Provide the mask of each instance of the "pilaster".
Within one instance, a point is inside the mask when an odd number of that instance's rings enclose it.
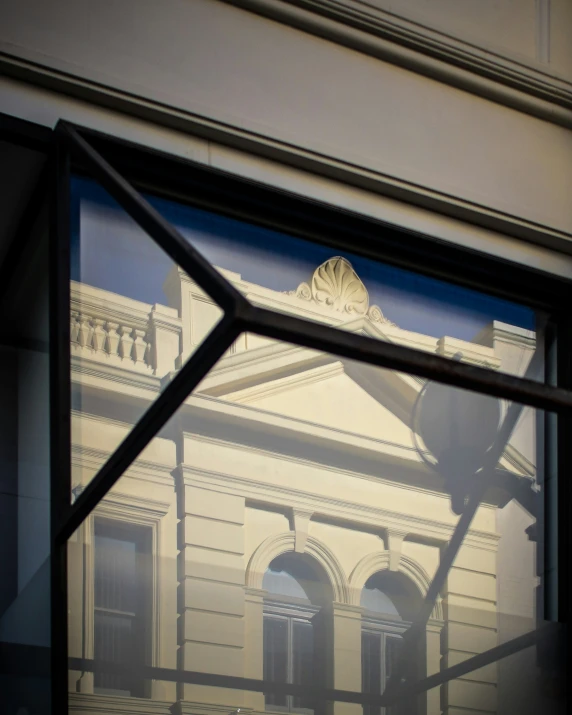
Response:
[[[361,692],[362,688],[361,657],[362,617],[361,607],[334,602],[332,606],[332,625],[333,688]],[[334,715],[362,715],[363,708],[359,704],[336,702],[332,704]]]
[[[195,348],[199,345],[221,317],[222,311],[180,267],[176,266],[171,270],[164,284],[164,289],[171,307],[177,310],[182,323],[180,354],[177,360],[176,368],[180,368],[186,361]]]
[[[177,360],[181,351],[181,336],[182,330],[181,323],[176,310],[156,303],[152,308],[149,318],[150,343],[152,347],[152,358],[151,363],[154,367],[154,374],[161,376],[175,370]]]
[[[443,599],[443,605],[446,624],[441,634],[442,668],[447,668],[498,645],[496,598],[495,554],[489,551],[473,549],[463,545],[454,566],[449,573]],[[497,708],[497,664],[454,680],[441,687],[443,715],[454,715],[468,708],[479,713],[494,713]]]
[[[229,495],[194,486],[184,477],[184,467],[179,467],[179,635],[179,668],[189,671],[196,671],[233,676],[244,676],[245,631],[244,541],[245,501],[243,497]],[[178,697],[187,702],[204,703],[234,708],[243,706],[244,693],[232,690],[180,683]]]
[[[244,677],[263,680],[263,633],[264,589],[248,588],[245,591],[245,648]],[[245,706],[255,711],[265,711],[265,699],[263,693],[250,692],[245,694]]]

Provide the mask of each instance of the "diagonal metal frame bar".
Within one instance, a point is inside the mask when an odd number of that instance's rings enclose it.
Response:
[[[146,411],[139,421],[87,486],[70,509],[58,532],[58,539],[62,542],[66,542],[149,443],[175,413],[187,397],[241,333],[236,321],[224,315],[221,320],[188,360],[172,381]]]
[[[250,305],[242,295],[227,281],[121,176],[105,160],[71,124],[61,123],[56,127],[59,135],[124,209],[225,311],[225,316],[114,453],[64,517],[57,532],[57,540],[62,546],[183,402],[198,383],[241,332],[247,331],[388,369],[409,373],[420,377],[514,401],[549,411],[569,413],[572,409],[572,393],[561,388],[453,361],[446,358],[387,343]],[[427,594],[425,602],[409,633],[406,643],[412,643],[424,627],[441,587],[486,489],[486,479],[481,479],[475,486]],[[496,444],[501,444],[501,433],[507,436],[498,453],[499,457],[519,416],[522,405],[513,405],[502,426]],[[385,693],[375,702],[397,697],[395,686],[400,684],[406,663],[403,657]]]
[[[445,583],[448,573],[454,562],[460,548],[488,487],[493,480],[495,469],[522,413],[523,405],[519,403],[512,403],[509,408],[493,445],[486,455],[480,476],[475,475],[470,493],[464,510],[458,521],[453,534],[441,558],[437,569],[423,601],[420,611],[404,636],[404,645],[385,690],[386,697],[392,698],[403,684],[402,680],[408,665],[408,660],[426,626],[438,596]],[[542,360],[541,354],[537,351],[534,355],[527,369],[527,375],[534,374],[538,369]]]
[[[572,394],[559,388],[465,364],[400,346],[377,341],[320,324],[253,306],[215,269],[85,140],[74,126],[61,121],[57,128],[58,134],[80,158],[104,187],[126,211],[225,311],[227,318],[224,325],[232,330],[232,340],[241,332],[246,330],[386,368],[399,370],[423,377],[548,409],[572,409]],[[198,383],[188,378],[198,368],[198,362],[180,373],[153,405],[100,471],[70,510],[61,526],[61,539],[68,538],[169,418]],[[209,356],[209,348],[198,353],[204,375],[208,370],[209,358],[212,366],[221,354],[216,348]]]
[[[386,691],[382,696],[384,706],[391,706],[406,698],[420,694],[510,656],[535,645],[546,639],[556,636],[564,629],[561,623],[549,623],[535,630],[524,634],[465,660],[455,665],[438,672],[421,680],[408,682],[406,691],[393,697]]]
[[[117,481],[127,468],[174,413],[198,383],[241,332],[237,324],[233,324],[233,317],[238,309],[248,307],[247,301],[210,263],[125,180],[80,134],[72,124],[61,122],[56,126],[57,140],[65,144],[87,167],[90,172],[122,207],[148,234],[224,311],[224,317],[170,384],[151,406],[134,428],[96,475],[74,505],[70,507],[58,526],[58,540],[64,543]]]
[[[188,241],[85,140],[72,124],[60,121],[55,129],[68,145],[71,151],[82,160],[90,173],[165,252],[178,265],[226,312],[233,312],[237,307],[248,304],[246,300]]]

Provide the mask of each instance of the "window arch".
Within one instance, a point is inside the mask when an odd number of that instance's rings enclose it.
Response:
[[[368,578],[361,591],[360,602],[362,609],[362,692],[379,694],[384,691],[401,648],[404,634],[421,605],[422,597],[415,584],[402,573],[382,569]],[[364,715],[421,715],[416,702],[404,702],[397,707],[384,708],[364,706]],[[410,674],[415,675],[420,674],[424,667],[424,643],[420,643],[418,650],[412,660]]]
[[[324,680],[325,662],[320,656],[324,649],[318,645],[326,633],[323,622],[325,605],[332,600],[332,591],[327,579],[316,562],[308,556],[288,551],[273,559],[264,575],[262,584],[265,591],[263,631],[263,658],[264,680],[313,685]],[[272,694],[265,697],[266,709],[285,712],[313,713],[312,704],[300,697]]]

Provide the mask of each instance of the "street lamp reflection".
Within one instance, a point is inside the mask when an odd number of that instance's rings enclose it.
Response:
[[[429,381],[422,389],[413,408],[412,429],[417,450],[423,461],[442,476],[451,495],[451,506],[456,515],[463,512],[471,478],[477,478],[484,465],[485,456],[493,444],[498,433],[501,417],[501,405],[498,399]]]

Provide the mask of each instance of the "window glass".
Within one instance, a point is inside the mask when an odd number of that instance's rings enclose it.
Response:
[[[288,641],[289,631],[289,621],[285,618],[280,619],[266,616],[264,620],[264,636],[263,646],[264,668],[263,679],[278,683],[288,683],[288,655],[289,645]],[[288,696],[276,694],[266,694],[266,706],[274,706],[286,709],[288,702]]]
[[[11,261],[9,276],[4,270],[0,294],[0,313],[2,317],[2,337],[0,344],[0,650],[2,669],[0,676],[0,702],[3,715],[47,715],[50,710],[50,669],[51,647],[50,608],[51,561],[50,556],[50,330],[50,291],[48,270],[49,255],[48,208],[44,205],[28,233],[17,235],[23,249],[22,260]],[[10,144],[2,144],[2,157],[12,157],[3,167],[4,173],[2,216],[15,229],[26,206],[45,157],[39,153],[23,151]],[[2,252],[9,249],[12,231],[2,233]],[[17,164],[22,171],[16,172],[22,181],[14,179],[12,173]]]
[[[349,251],[343,252],[315,243],[175,202],[149,197],[156,208],[214,265],[220,268],[229,280],[255,304],[372,337],[497,370],[523,375],[537,347],[542,350],[544,316],[520,305],[353,254]],[[531,377],[543,380],[542,370],[538,370]]]
[[[120,207],[99,184],[75,177],[71,184],[72,206],[70,313],[72,460],[72,501],[76,500],[96,473],[125,438],[221,318],[221,310],[175,264],[169,257]],[[182,330],[183,325],[192,325],[192,332]]]
[[[331,605],[331,591],[319,578],[314,567],[299,554],[288,552],[279,556],[271,562],[263,577],[262,586],[265,593],[264,614],[264,677],[269,680],[300,685],[314,685],[318,682],[323,682],[324,655],[314,649],[316,631],[315,624],[320,622],[320,609]],[[267,694],[265,698],[266,709],[282,708],[294,712],[313,711],[312,701],[296,696],[279,696]],[[278,641],[281,656],[276,656],[276,633],[280,634]]]
[[[564,623],[559,627],[551,623],[550,633],[545,635],[539,642],[494,662],[464,674],[441,687],[434,687],[425,694],[425,699],[435,707],[445,695],[449,702],[467,705],[475,710],[479,709],[484,712],[517,713],[524,715],[536,715],[540,713],[550,713],[550,715],[563,715],[566,711],[567,689],[563,666],[566,657],[564,642]]]
[[[146,630],[149,626],[146,610],[149,598],[146,574],[146,534],[139,529],[103,520],[95,520],[94,554],[95,560],[93,578],[94,600],[94,658],[112,662],[129,663],[145,662],[144,653],[148,648]],[[142,695],[143,686],[141,679],[124,677],[115,674],[95,673],[94,692],[125,695]]]
[[[538,628],[539,594],[545,591],[550,576],[539,556],[545,552],[543,514],[544,463],[544,419],[535,411],[499,402],[497,428],[483,447],[484,424],[474,440],[482,450],[470,473],[460,471],[456,478],[439,462],[437,435],[450,452],[472,440],[448,404],[472,411],[471,393],[456,389],[453,402],[427,390],[426,410],[436,403],[430,437],[423,432],[424,421],[413,418],[427,384],[410,376],[277,342],[249,345],[247,338],[241,349],[222,358],[151,444],[155,461],[141,456],[113,488],[100,508],[153,520],[157,533],[154,610],[148,616],[152,643],[161,635],[161,651],[151,650],[150,664],[184,670],[295,683],[295,678],[357,692],[384,683],[395,664],[395,642],[418,616],[427,592],[458,528],[461,537],[414,650],[407,655],[407,676],[416,680]],[[232,690],[184,682],[169,697],[260,710],[316,708],[302,697],[252,693],[237,701]],[[81,567],[70,557],[70,587],[80,595]],[[483,498],[470,520],[465,515],[479,489]],[[81,633],[81,619],[74,608],[72,632]],[[522,456],[518,444],[528,444],[529,461]],[[312,681],[305,680],[311,656]],[[179,463],[171,463],[169,444]],[[506,432],[506,419],[517,423]],[[81,653],[81,637],[74,647]]]
[[[303,620],[294,620],[292,624],[292,682],[303,685],[310,685],[314,683],[314,673],[317,669],[316,667],[319,654],[314,652],[314,631],[312,622]],[[303,698],[293,697],[293,710],[303,709],[312,710],[312,706],[311,701]]]
[[[149,608],[145,611],[149,647],[145,662],[151,667],[299,684],[317,684],[357,692],[380,692],[393,671],[400,668],[399,640],[420,613],[440,564],[449,559],[414,650],[405,652],[407,678],[417,680],[536,629],[546,613],[545,603],[556,582],[554,520],[544,521],[556,475],[552,448],[556,419],[539,411],[253,334],[241,334],[104,499],[96,518],[123,518],[152,529]],[[542,348],[542,318],[526,308],[379,264],[208,213],[152,200],[252,303],[356,332],[522,375],[534,352]],[[133,315],[170,314],[176,327],[174,343],[168,330],[154,334],[153,351],[170,345],[172,364],[163,374],[157,366],[143,377],[136,364],[112,365],[80,346],[75,354],[71,381],[83,401],[76,412],[73,450],[83,485],[129,430],[219,317],[211,301],[177,268],[158,258],[152,244],[138,252],[139,233],[84,180],[76,182],[80,205],[91,202],[90,239],[80,235],[82,266],[76,289],[97,292],[100,311],[112,313],[125,297]],[[305,696],[255,693],[195,683],[191,676],[175,685],[148,678],[138,697],[234,710],[316,710]],[[71,657],[94,657],[82,580],[90,559],[90,532],[85,524],[70,542]],[[87,707],[95,686],[84,673],[71,669],[70,701],[79,709]],[[129,575],[127,545],[116,543],[117,561]],[[444,686],[442,709],[474,706],[450,703]],[[427,693],[421,696],[420,713],[433,707]],[[497,680],[509,701],[513,684]],[[461,544],[450,556],[451,541]]]

